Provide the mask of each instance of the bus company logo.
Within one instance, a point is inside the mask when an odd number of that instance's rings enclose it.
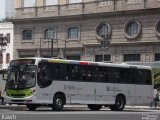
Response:
[[[70,90],[79,91],[83,89],[78,87],[77,87],[74,85],[64,85],[64,90]]]
[[[64,90],[75,90],[76,89],[74,85],[64,85]]]
[[[121,91],[118,87],[106,86],[106,91]]]
[[[158,117],[158,115],[152,114],[142,114],[142,120],[159,120]]]

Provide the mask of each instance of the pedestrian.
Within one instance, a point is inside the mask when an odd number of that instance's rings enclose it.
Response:
[[[156,97],[156,101],[158,107],[159,105],[159,94],[157,92]]]
[[[159,95],[159,102],[160,100],[160,91],[158,95]]]
[[[154,101],[153,99],[154,103],[154,106],[156,109],[157,105],[158,100],[159,102],[159,98],[158,94],[157,89],[154,89],[153,94]]]
[[[2,106],[4,102],[4,96],[3,98],[0,90],[0,94],[1,104]]]

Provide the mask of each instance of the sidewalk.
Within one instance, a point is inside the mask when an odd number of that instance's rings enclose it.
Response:
[[[0,109],[23,109],[27,107],[24,105],[11,105],[5,104],[7,105],[0,105]]]
[[[160,106],[158,106],[155,108],[156,107],[144,106],[125,106],[126,109],[143,109],[156,110],[160,110]]]

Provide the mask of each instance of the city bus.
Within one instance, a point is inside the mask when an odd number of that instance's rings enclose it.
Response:
[[[113,111],[122,111],[125,107],[125,105],[150,105],[153,99],[152,72],[151,67],[147,66],[134,65],[115,63],[92,62],[52,58],[22,58],[20,59],[12,60],[9,65],[8,72],[5,89],[6,97],[6,103],[11,104],[26,105],[29,110],[36,110],[37,107],[42,106],[47,106],[51,107],[54,111],[59,111],[63,109],[64,105],[69,104],[82,104],[87,106],[91,110],[100,110],[103,106],[107,106]]]

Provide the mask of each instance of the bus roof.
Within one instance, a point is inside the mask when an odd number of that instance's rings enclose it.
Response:
[[[45,62],[58,63],[71,64],[84,65],[88,65],[101,66],[116,67],[130,68],[145,69],[151,69],[151,67],[146,65],[139,65],[124,63],[111,63],[99,62],[85,61],[71,60],[55,58],[49,58],[33,57],[29,57],[25,58],[18,58],[22,60],[23,59],[35,59],[40,62],[41,61]]]

